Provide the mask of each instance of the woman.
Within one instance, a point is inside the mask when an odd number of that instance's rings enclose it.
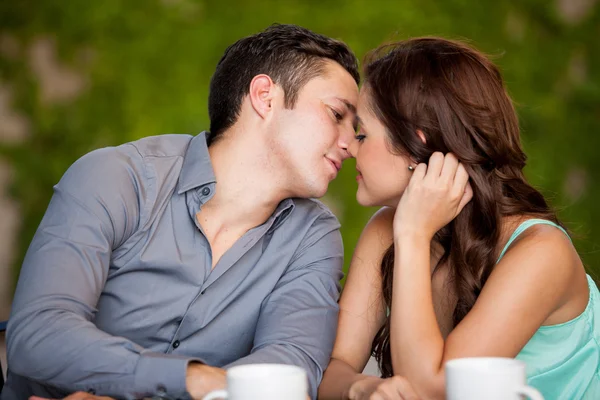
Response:
[[[368,222],[357,245],[340,303],[339,329],[332,357],[319,390],[320,399],[444,399],[444,363],[450,359],[475,356],[515,357],[526,362],[529,384],[540,390],[546,399],[600,398],[600,293],[585,269],[567,234],[541,194],[528,184],[523,174],[526,158],[521,147],[517,117],[497,67],[481,54],[465,44],[437,38],[419,38],[384,47],[373,53],[365,68],[365,81],[358,101],[359,130],[350,151],[357,161],[358,203],[367,206],[385,206]],[[379,363],[383,378],[360,375],[372,352]]]

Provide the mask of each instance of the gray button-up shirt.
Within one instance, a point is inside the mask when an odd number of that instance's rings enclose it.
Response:
[[[215,191],[216,184],[204,133],[193,137],[186,135],[163,135],[91,152],[74,163],[61,179],[27,253],[17,287],[7,333],[9,374],[1,399],[24,399],[33,394],[56,398],[79,389],[116,397],[135,398],[157,395],[173,398],[188,398],[185,382],[188,361],[195,359],[219,367],[262,362],[294,364],[306,368],[313,398],[331,353],[337,325],[339,285],[343,254],[338,220],[318,200],[286,199],[265,223],[250,230],[225,253],[212,271],[211,248],[194,216]]]

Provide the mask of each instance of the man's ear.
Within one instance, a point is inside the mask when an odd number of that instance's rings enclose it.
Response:
[[[424,144],[426,144],[426,139],[424,134],[421,130],[417,130],[416,132],[419,137],[423,143]]]
[[[269,76],[264,74],[261,74],[254,77],[250,83],[249,94],[250,103],[257,114],[264,119],[271,110],[273,98],[275,94],[275,84]]]

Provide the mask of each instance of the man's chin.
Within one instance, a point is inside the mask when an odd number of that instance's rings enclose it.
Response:
[[[296,184],[301,183],[303,185],[297,185],[296,190],[293,197],[304,198],[320,198],[326,195],[329,188],[330,180],[324,177],[319,178],[321,179],[316,179],[301,181],[297,179]]]
[[[315,190],[311,192],[313,193],[309,196],[307,197],[314,198],[320,198],[326,195],[328,189],[327,188],[324,190]]]
[[[319,198],[323,197],[326,193],[326,190],[317,190],[313,188],[308,189],[292,191],[289,196],[289,197],[296,198]]]
[[[307,189],[310,194],[311,195],[307,197],[314,198],[320,198],[324,196],[325,196],[329,189],[329,185],[331,181],[331,180],[327,179],[323,179],[319,181],[314,181]]]

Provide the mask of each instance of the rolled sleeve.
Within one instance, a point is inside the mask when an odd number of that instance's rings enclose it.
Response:
[[[185,370],[190,359],[163,354],[148,353],[140,346],[125,338],[112,336],[98,329],[92,322],[96,307],[109,273],[111,253],[136,230],[143,218],[144,189],[139,184],[144,174],[143,161],[132,146],[98,150],[88,154],[72,165],[57,185],[45,215],[26,254],[16,291],[7,333],[7,354],[11,372],[40,383],[50,385],[66,392],[94,390],[99,395],[123,397],[133,393],[144,396],[156,394],[160,387],[176,397],[185,397]]]
[[[340,291],[340,281],[342,277],[343,251],[342,241],[337,220],[329,214],[316,221],[293,260],[273,291],[263,302],[251,354],[225,367],[254,363],[279,363],[296,365],[305,369],[308,375],[310,396],[315,400],[319,383],[330,358],[336,333],[339,308],[337,303]]]

